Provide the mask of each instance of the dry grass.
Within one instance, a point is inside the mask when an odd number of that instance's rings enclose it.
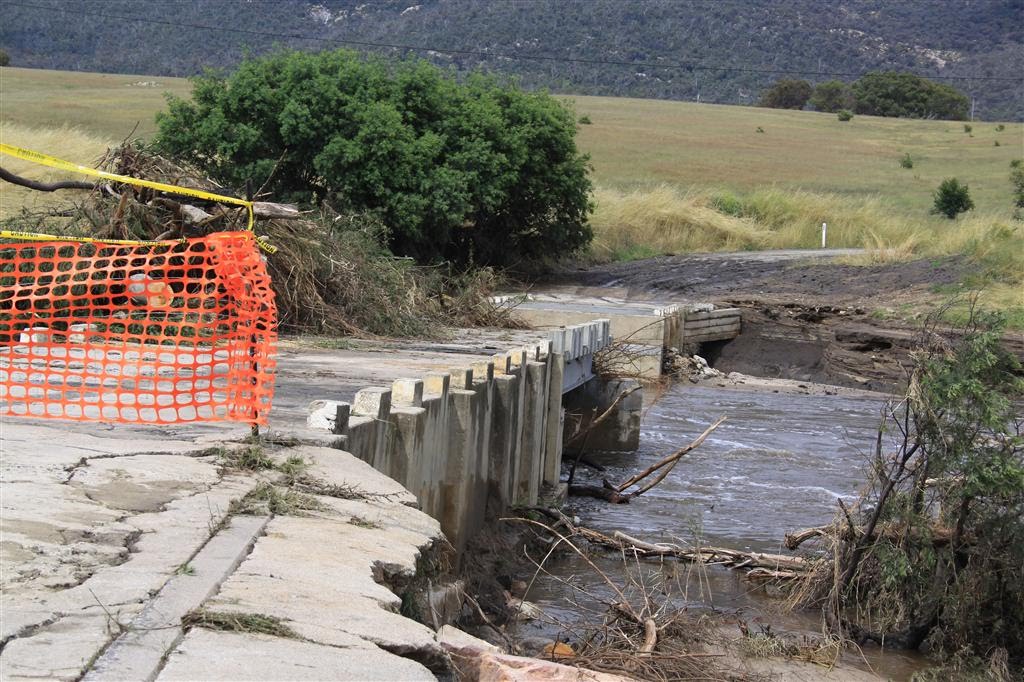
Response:
[[[31,127],[5,120],[0,120],[0,142],[30,149],[56,156],[73,162],[93,166],[110,146],[110,141],[101,136],[73,127],[41,128]],[[67,202],[67,195],[59,192],[43,193],[7,183],[0,185],[0,219],[12,218],[23,209],[41,211]],[[83,179],[64,172],[4,155],[0,160],[0,165],[13,173],[36,181],[49,182],[67,179]]]
[[[1008,243],[1019,258],[1024,242],[1024,229],[1006,213],[971,214],[956,221],[933,217],[912,217],[893,210],[880,198],[853,199],[834,194],[820,194],[771,188],[740,195],[731,192],[681,191],[663,184],[650,189],[625,192],[600,187],[595,194],[597,207],[592,221],[595,231],[593,253],[599,260],[615,259],[645,250],[657,254],[705,251],[820,247],[822,223],[828,223],[828,246],[867,248],[870,262],[905,260],[914,256],[974,252],[983,257],[1003,250]]]
[[[61,71],[5,67],[0,72],[0,119],[24,126],[58,128],[70,126],[84,130],[101,138],[120,141],[135,130],[138,135],[148,138],[156,129],[154,114],[165,107],[165,92],[187,97],[192,90],[188,79],[150,76]]]
[[[598,186],[621,190],[652,187],[663,183],[682,188],[748,192],[768,187],[856,197],[883,197],[896,211],[926,214],[931,205],[931,193],[943,178],[955,176],[968,183],[980,212],[999,211],[1010,208],[1009,161],[1020,156],[1024,138],[1024,124],[1007,122],[1000,132],[997,122],[975,122],[971,136],[965,134],[961,122],[913,120],[858,116],[848,123],[839,122],[834,114],[624,98],[572,97],[577,114],[589,116],[593,124],[580,126],[578,137],[580,148],[591,155]],[[901,168],[900,159],[908,152],[915,163],[912,169]]]
[[[769,188],[742,195],[729,192],[683,191],[661,184],[651,189],[626,192],[604,188],[596,191],[597,209],[593,218],[595,237],[591,252],[594,260],[627,260],[671,253],[820,247],[822,222],[828,223],[828,246],[863,248],[866,252],[844,259],[849,264],[861,265],[904,262],[913,259],[965,254],[978,266],[975,273],[956,291],[934,292],[946,294],[981,291],[981,304],[1010,312],[1012,327],[1024,327],[1024,224],[1006,212],[970,213],[955,221],[933,216],[913,216],[895,210],[880,198],[857,198]]]

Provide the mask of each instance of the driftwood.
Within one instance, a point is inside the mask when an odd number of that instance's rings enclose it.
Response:
[[[257,219],[289,220],[301,218],[302,214],[298,207],[292,204],[282,204],[267,202],[256,201],[253,205],[254,213]]]
[[[657,626],[654,618],[648,618],[644,620],[644,629],[645,635],[643,643],[639,649],[639,656],[650,656],[657,642]]]
[[[611,484],[607,480],[603,480],[603,486],[581,485],[577,485],[573,484],[569,485],[568,494],[572,496],[580,496],[601,499],[614,504],[624,504],[628,503],[633,495],[621,493]]]
[[[814,566],[814,562],[805,558],[768,553],[750,552],[718,547],[685,547],[670,543],[650,543],[617,531],[610,536],[589,528],[575,527],[572,532],[591,543],[622,551],[629,551],[642,558],[667,557],[689,562],[724,566],[748,571],[753,579],[765,580],[769,579],[788,580],[806,576]]]
[[[726,420],[724,416],[710,426],[691,443],[677,450],[641,472],[631,477],[626,481],[616,486],[606,480],[602,480],[602,486],[582,485],[576,485],[572,483],[575,465],[573,465],[570,472],[568,493],[572,496],[585,496],[604,500],[611,503],[620,504],[628,503],[632,498],[639,496],[653,488],[666,478],[681,458],[699,446],[708,436],[712,432]],[[660,472],[653,480],[631,493],[625,493],[626,489],[641,482],[656,472]],[[620,399],[629,393],[623,392]]]
[[[631,486],[636,484],[660,469],[664,469],[653,482],[644,486],[632,495],[639,495],[649,490],[662,481],[681,458],[703,443],[706,438],[726,420],[723,416],[689,444],[677,450],[633,477],[615,487],[617,491],[622,492]]]
[[[951,543],[953,535],[953,530],[945,527],[934,526],[926,530],[921,528],[907,528],[901,524],[882,524],[875,528],[869,540],[874,540],[880,538],[896,541],[909,537],[919,540],[929,539],[934,547],[942,547]],[[868,532],[866,527],[849,525],[844,527],[832,524],[823,526],[807,528],[785,535],[785,545],[787,549],[794,550],[808,540],[819,537],[831,537],[838,536],[849,541],[864,537]],[[961,538],[961,544],[971,544],[973,538]]]
[[[622,391],[602,414],[593,419],[588,425],[572,435],[563,447],[563,450],[569,450],[576,449],[575,445],[579,444],[581,450],[585,443],[586,437],[592,430],[607,420],[621,402],[627,397],[633,393],[641,389],[641,385]]]

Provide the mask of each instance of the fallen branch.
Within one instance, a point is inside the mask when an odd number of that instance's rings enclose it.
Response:
[[[51,192],[63,189],[68,189],[91,190],[97,189],[97,185],[93,183],[81,181],[60,181],[52,183],[45,183],[32,180],[17,175],[0,167],[0,179],[21,186],[38,191]]]
[[[657,641],[657,625],[653,618],[647,618],[644,622],[644,630],[645,634],[644,641],[639,650],[638,654],[641,656],[650,656],[653,651]]]
[[[256,218],[261,219],[289,220],[300,219],[303,213],[294,205],[290,204],[284,204],[256,201],[253,205],[254,214]]]
[[[702,444],[706,438],[726,420],[724,416],[710,426],[691,443],[677,450],[643,471],[631,477],[616,487],[617,491],[622,492],[629,487],[638,483],[660,469],[669,468],[663,472],[650,484],[637,491],[633,496],[639,495],[651,489],[665,478],[678,460]]]
[[[621,493],[605,479],[602,486],[580,485],[569,484],[568,494],[572,496],[583,496],[601,499],[614,504],[624,504],[628,503],[633,495]]]
[[[937,526],[926,529],[916,527],[908,528],[902,524],[883,524],[874,530],[868,538],[867,528],[850,526],[843,528],[833,525],[813,527],[786,534],[784,543],[787,549],[794,550],[806,541],[818,537],[832,537],[838,535],[844,540],[851,541],[864,536],[869,542],[880,538],[892,541],[900,541],[909,537],[919,542],[930,541],[933,547],[942,547],[950,544],[953,534],[953,529]],[[960,545],[973,544],[973,538],[961,538]]]
[[[792,579],[805,576],[815,565],[814,561],[799,557],[757,552],[750,552],[718,547],[690,548],[668,543],[650,543],[617,531],[610,536],[595,530],[583,527],[574,527],[572,532],[592,543],[621,551],[629,551],[642,558],[659,557],[669,557],[694,563],[721,565],[732,568],[745,570],[760,578],[775,577],[782,579]]]

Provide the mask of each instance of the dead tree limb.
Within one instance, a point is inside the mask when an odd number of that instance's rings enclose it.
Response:
[[[573,449],[574,445],[584,440],[587,434],[592,430],[608,419],[621,402],[628,396],[642,388],[641,386],[636,386],[630,389],[625,390],[620,393],[606,410],[590,422],[586,427],[575,433],[563,447],[564,450]]]
[[[13,184],[21,186],[38,191],[51,192],[63,189],[94,190],[99,186],[94,183],[79,181],[60,181],[52,183],[45,183],[32,180],[17,175],[0,167],[0,179],[4,180]]]
[[[660,474],[652,483],[645,486],[639,491],[633,494],[635,496],[647,491],[662,481],[668,474],[679,459],[687,454],[703,443],[706,438],[726,420],[724,416],[710,426],[691,443],[677,450],[643,471],[631,477],[616,487],[619,492],[623,492],[627,488],[638,483],[660,469],[670,467]]]
[[[657,642],[657,626],[654,618],[647,618],[644,622],[644,629],[645,635],[643,644],[639,647],[639,656],[650,656]]]
[[[614,504],[624,504],[629,503],[632,495],[619,492],[615,487],[606,480],[602,480],[602,486],[582,485],[569,484],[568,495],[573,496],[594,497],[592,498],[601,499]]]
[[[768,553],[750,552],[720,547],[686,547],[671,543],[651,543],[617,531],[610,535],[583,526],[571,526],[569,530],[570,536],[582,537],[590,543],[619,551],[628,551],[641,558],[673,558],[683,561],[713,565],[720,565],[749,572],[752,579],[766,580],[770,579],[787,580],[805,577],[815,568],[815,561],[799,557]]]

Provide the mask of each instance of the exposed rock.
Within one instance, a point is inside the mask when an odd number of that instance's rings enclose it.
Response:
[[[468,679],[495,682],[626,682],[633,679],[627,677],[594,671],[539,659],[491,653],[481,652],[478,656],[463,658],[460,671],[467,675]]]

